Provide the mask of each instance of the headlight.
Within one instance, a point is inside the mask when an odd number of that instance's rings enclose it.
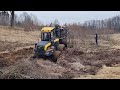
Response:
[[[42,46],[37,46],[37,49],[40,50],[44,51],[44,47]]]
[[[38,46],[37,48],[40,49],[42,47]]]

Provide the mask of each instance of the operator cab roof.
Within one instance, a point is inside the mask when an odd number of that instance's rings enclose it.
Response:
[[[43,27],[41,30],[41,32],[50,32],[56,27]]]

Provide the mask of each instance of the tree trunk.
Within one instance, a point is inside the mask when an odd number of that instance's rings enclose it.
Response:
[[[14,25],[14,11],[11,11],[11,27],[15,26]]]

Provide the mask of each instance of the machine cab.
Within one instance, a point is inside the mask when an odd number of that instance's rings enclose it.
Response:
[[[43,29],[42,27],[41,34],[41,41],[50,41],[54,40],[56,36],[55,33],[54,27],[44,27]]]

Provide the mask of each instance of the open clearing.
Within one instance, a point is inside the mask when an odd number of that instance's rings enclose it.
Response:
[[[120,78],[120,38],[120,34],[111,34],[110,37],[111,38],[109,41],[100,39],[99,43],[99,47],[94,44],[94,38],[90,40],[87,40],[87,43],[81,43],[80,39],[79,41],[79,49],[68,48],[67,50],[62,53],[57,62],[57,63],[52,62],[49,60],[37,59],[33,59],[32,57],[33,53],[33,49],[34,43],[39,40],[38,39],[40,35],[40,31],[34,31],[26,32],[20,29],[20,30],[15,29],[11,29],[8,27],[0,27],[0,78],[3,79],[104,79],[116,79]]]

